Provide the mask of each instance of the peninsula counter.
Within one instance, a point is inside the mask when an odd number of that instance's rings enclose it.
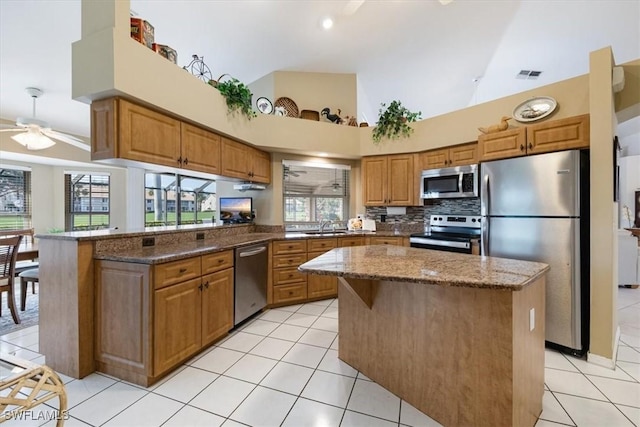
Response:
[[[547,264],[403,247],[379,246],[361,246],[334,249],[301,265],[300,271],[312,274],[339,276],[339,358],[445,426],[533,426],[542,410],[544,366],[545,273],[549,268]]]

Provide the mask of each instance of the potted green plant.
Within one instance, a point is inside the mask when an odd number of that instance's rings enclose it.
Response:
[[[219,81],[210,80],[208,83],[217,88],[221,94],[225,97],[228,110],[230,114],[237,112],[244,114],[249,120],[254,117],[256,117],[256,113],[252,109],[252,94],[248,87],[235,78],[223,81],[217,80]]]
[[[414,131],[408,123],[421,119],[421,111],[416,113],[412,112],[402,105],[400,101],[394,100],[387,107],[385,103],[381,104],[378,121],[373,131],[372,135],[374,143],[378,143],[384,138],[393,139],[397,139],[401,137],[407,137]]]

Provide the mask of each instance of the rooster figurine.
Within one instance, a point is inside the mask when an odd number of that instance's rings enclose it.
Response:
[[[507,121],[511,119],[512,118],[507,116],[503,116],[500,123],[498,124],[492,125],[486,128],[482,127],[479,127],[478,130],[485,134],[489,133],[493,133],[503,131],[507,129],[509,125]]]
[[[337,124],[341,124],[343,120],[340,116],[341,110],[339,109],[337,110],[337,114],[331,114],[329,109],[330,108],[326,107],[321,110],[321,116],[325,117],[325,119]]]

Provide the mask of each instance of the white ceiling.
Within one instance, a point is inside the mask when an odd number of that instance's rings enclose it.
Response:
[[[375,123],[379,104],[399,98],[409,109],[422,111],[422,117],[426,118],[587,73],[589,65],[589,52],[612,45],[616,64],[640,58],[640,0],[521,0],[455,0],[445,6],[436,0],[340,1],[316,0],[215,0],[185,1],[163,0],[131,0],[131,9],[155,26],[155,41],[177,49],[179,65],[188,64],[191,54],[202,55],[216,77],[226,72],[248,83],[276,70],[357,73],[359,88],[359,119]],[[31,101],[23,89],[31,85],[40,88],[46,93],[38,102],[37,118],[47,121],[57,130],[87,137],[90,127],[88,106],[71,99],[71,44],[80,38],[80,0],[39,1],[0,0],[0,118],[12,120],[19,116],[31,117]],[[619,131],[622,137],[640,133],[640,119],[622,124]],[[522,69],[539,70],[543,73],[538,80],[521,80],[514,77]],[[323,30],[319,22],[326,16],[332,16],[336,23],[330,31]],[[354,13],[344,9],[359,5]]]

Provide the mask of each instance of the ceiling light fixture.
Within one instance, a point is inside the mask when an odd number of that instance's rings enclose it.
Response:
[[[332,28],[333,24],[333,20],[329,17],[328,17],[324,19],[323,18],[322,25],[325,30],[328,30]]]
[[[12,139],[22,145],[29,150],[40,150],[49,148],[56,144],[55,142],[35,129],[29,129],[28,131],[11,136],[11,140]]]

